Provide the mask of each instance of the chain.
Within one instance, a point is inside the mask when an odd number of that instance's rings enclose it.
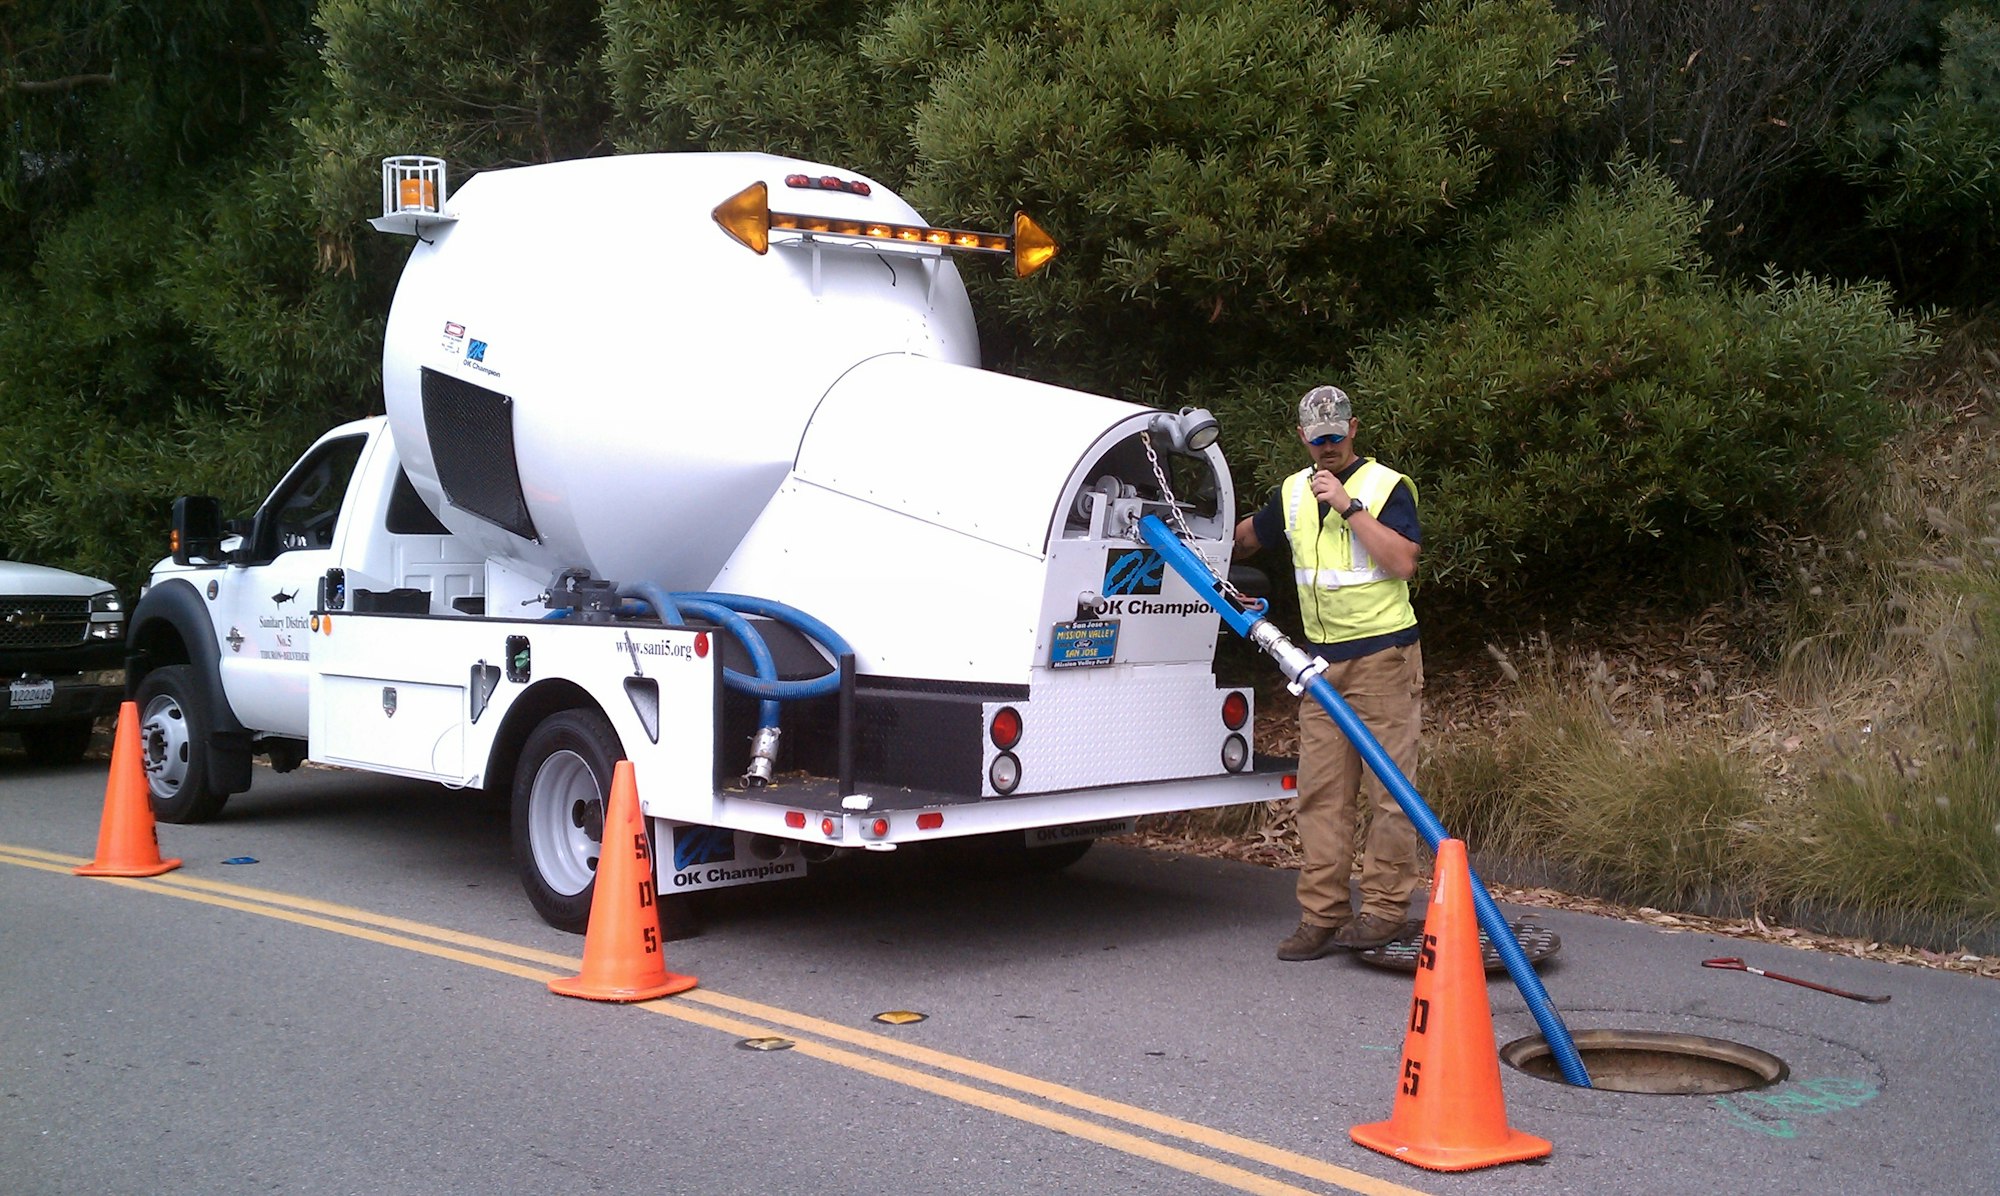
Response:
[[[1195,537],[1186,521],[1181,504],[1174,494],[1162,464],[1154,448],[1149,431],[1142,430],[1140,434],[1146,457],[1162,497],[1167,505],[1171,525],[1181,540],[1191,544]],[[1264,603],[1244,595],[1224,576],[1217,576],[1215,580],[1219,591],[1244,609],[1260,609]]]

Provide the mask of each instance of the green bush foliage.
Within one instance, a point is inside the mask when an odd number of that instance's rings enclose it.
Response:
[[[23,5],[0,89],[0,220],[7,244],[0,256],[0,425],[7,429],[0,461],[0,552],[88,571],[133,590],[164,547],[169,500],[174,493],[203,489],[240,498],[293,443],[273,444],[272,428],[309,411],[352,378],[353,343],[315,335],[311,299],[327,286],[313,271],[314,242],[296,231],[297,206],[274,202],[255,182],[258,156],[272,154],[297,87],[315,62],[305,41],[308,4],[272,3],[249,21],[236,5],[201,2],[178,7],[171,22],[136,8],[53,1]],[[306,351],[284,354],[231,347],[260,336]]]
[[[1657,171],[1624,166],[1493,242],[1488,266],[1447,282],[1438,315],[1405,323],[1372,342],[1357,358],[1351,379],[1367,449],[1416,477],[1424,503],[1427,579],[1459,588],[1551,581],[1579,568],[1599,566],[1655,541],[1682,543],[1697,535],[1748,536],[1761,521],[1791,519],[1809,504],[1819,472],[1838,463],[1863,461],[1898,425],[1893,410],[1874,396],[1878,382],[1923,345],[1918,326],[1896,312],[1885,287],[1772,277],[1753,287],[1718,281],[1697,246],[1698,213]],[[1293,377],[1294,395],[1318,375]]]
[[[1992,278],[2000,219],[2000,4],[1980,0],[1952,7],[1940,23],[1941,44],[1935,61],[1911,60],[1883,73],[1867,98],[1852,108],[1838,137],[1830,139],[1829,154],[1846,175],[1864,189],[1868,224],[1893,236],[1909,262],[1898,261],[1899,273],[1922,289],[1967,304],[1989,303],[2000,295]]]
[[[913,0],[778,6],[744,0],[661,6],[618,0],[606,7],[607,55],[625,148],[770,149],[849,163],[901,188],[934,221],[1002,228],[1026,208],[1064,245],[1058,267],[1024,285],[970,270],[993,359],[1049,379],[1166,402],[1196,379],[1272,357],[1298,362],[1344,355],[1362,331],[1429,304],[1429,288],[1411,246],[1439,237],[1465,209],[1502,194],[1540,145],[1587,119],[1603,96],[1568,53],[1580,30],[1543,0],[1485,0],[1427,5],[1420,19],[1384,23],[1360,5],[1343,14],[1303,0],[1036,0]]]
[[[407,243],[354,230],[379,210],[380,160],[386,156],[418,153],[446,157],[454,184],[481,170],[606,153],[609,111],[601,72],[602,32],[593,6],[526,4],[505,0],[320,0],[313,18],[323,40],[317,101],[294,118],[321,236],[341,245],[332,262],[343,265],[353,237],[397,246],[396,265]]]

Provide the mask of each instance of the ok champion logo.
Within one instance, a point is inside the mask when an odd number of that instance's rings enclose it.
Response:
[[[1164,560],[1158,552],[1150,549],[1133,549],[1108,551],[1101,592],[1106,596],[1133,595],[1160,595],[1165,568]]]

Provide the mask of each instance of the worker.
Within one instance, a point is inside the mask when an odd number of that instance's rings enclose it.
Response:
[[[1308,390],[1298,405],[1298,431],[1313,464],[1283,480],[1263,509],[1236,524],[1234,557],[1245,558],[1284,539],[1289,544],[1306,647],[1329,665],[1323,677],[1342,695],[1406,777],[1416,764],[1423,678],[1418,622],[1409,598],[1421,542],[1415,486],[1408,477],[1357,453],[1358,427],[1349,395],[1327,384]],[[1301,701],[1297,822],[1303,860],[1296,886],[1302,921],[1276,952],[1282,961],[1314,960],[1339,949],[1362,950],[1389,942],[1400,935],[1419,876],[1420,839],[1408,817],[1371,770],[1365,778],[1359,752],[1309,694]],[[1349,895],[1355,827],[1364,810],[1370,815],[1357,878],[1361,908],[1356,914]]]

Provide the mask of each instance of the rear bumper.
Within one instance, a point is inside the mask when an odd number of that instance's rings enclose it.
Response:
[[[1277,800],[1292,795],[1292,760],[1259,756],[1251,769],[1242,773],[1091,788],[1006,798],[969,798],[962,795],[900,787],[858,786],[859,792],[842,798],[836,785],[824,781],[788,782],[748,793],[719,791],[706,822],[773,836],[846,847],[862,847],[1056,826],[1069,826],[1145,815]],[[641,798],[648,815],[671,817],[671,811],[648,806]]]

